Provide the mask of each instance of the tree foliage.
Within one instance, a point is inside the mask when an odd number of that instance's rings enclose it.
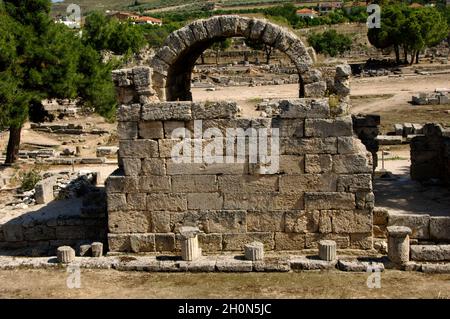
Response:
[[[351,49],[352,41],[350,37],[342,34],[337,33],[336,30],[329,30],[322,33],[314,33],[309,36],[308,39],[309,44],[319,53],[324,53],[334,57],[345,52]]]

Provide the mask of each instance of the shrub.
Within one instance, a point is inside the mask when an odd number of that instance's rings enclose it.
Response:
[[[23,191],[28,191],[33,189],[36,185],[42,178],[40,174],[42,172],[38,169],[34,168],[26,171],[20,171],[19,173],[20,189]]]
[[[337,33],[336,30],[329,30],[320,34],[316,33],[311,34],[308,38],[309,43],[318,53],[322,53],[327,54],[333,57],[346,51],[350,50],[352,43],[351,38],[345,35]]]

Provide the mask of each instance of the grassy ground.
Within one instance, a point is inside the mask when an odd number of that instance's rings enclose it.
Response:
[[[27,270],[22,269],[0,271],[0,298],[168,298],[450,298],[450,275],[430,275],[417,273],[394,271],[387,271],[381,274],[381,289],[369,289],[366,284],[368,275],[364,273],[345,273],[336,271],[328,272],[272,273],[247,273],[243,274],[235,273],[206,273],[202,274],[182,273],[160,273],[120,272],[112,270],[81,270],[81,289],[68,289],[66,285],[67,273],[63,270]]]

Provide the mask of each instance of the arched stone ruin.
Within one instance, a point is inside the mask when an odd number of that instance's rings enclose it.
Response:
[[[266,21],[235,16],[220,16],[209,19],[196,21],[170,35],[150,66],[115,71],[113,75],[118,91],[121,104],[118,114],[119,156],[119,169],[106,180],[109,230],[108,241],[110,251],[149,252],[175,251],[179,249],[177,234],[181,226],[198,226],[204,233],[199,236],[201,248],[208,252],[241,250],[245,244],[257,240],[263,242],[267,250],[299,250],[316,247],[320,239],[336,240],[338,248],[372,249],[372,213],[374,202],[372,187],[372,157],[353,132],[352,120],[348,113],[350,67],[346,65],[337,66],[332,97],[326,96],[327,88],[320,72],[312,68],[312,61],[303,43],[296,36],[280,27]],[[190,90],[190,79],[193,66],[200,54],[215,41],[233,36],[242,36],[269,44],[288,55],[298,71],[300,79],[299,99],[274,99],[267,103],[264,117],[243,118],[235,101],[208,102],[194,102]],[[180,140],[205,145],[210,141],[202,136],[191,139],[185,136],[174,138],[171,133],[177,128],[193,129],[195,122],[202,120],[203,129],[216,128],[223,133],[228,128],[247,130],[263,128],[280,130],[279,165],[278,170],[268,172],[262,163],[250,163],[248,158],[240,163],[174,163],[170,152]]]
[[[197,20],[171,34],[166,40],[162,47],[156,54],[151,63],[153,71],[153,86],[158,96],[161,101],[183,101],[192,100],[192,95],[190,91],[192,71],[197,60],[204,51],[211,46],[214,42],[233,37],[244,37],[251,40],[255,40],[273,47],[286,54],[298,71],[300,86],[299,97],[309,97],[324,93],[326,88],[325,82],[321,82],[320,75],[316,72],[312,77],[309,71],[313,62],[303,42],[293,33],[279,26],[262,19],[252,19],[244,17],[227,15],[214,17],[206,20]]]

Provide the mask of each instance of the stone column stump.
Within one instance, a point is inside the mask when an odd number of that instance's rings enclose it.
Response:
[[[262,261],[264,258],[264,244],[256,241],[251,243],[244,246],[244,250],[245,258],[246,260],[257,261]]]
[[[181,254],[182,260],[187,261],[194,261],[201,257],[201,249],[199,248],[198,237],[198,233],[200,233],[199,229],[196,227],[185,226],[180,228],[181,244]]]
[[[319,251],[319,257],[321,260],[328,261],[332,261],[336,260],[336,242],[331,240],[323,240],[318,243]]]
[[[101,257],[103,254],[103,243],[98,242],[94,242],[93,244],[92,242],[91,249],[92,253],[92,257]]]
[[[398,265],[402,265],[409,261],[410,249],[410,243],[409,236],[412,232],[410,228],[402,226],[391,226],[387,227],[388,235],[388,257],[394,264]]]
[[[68,246],[62,246],[57,249],[57,258],[59,263],[67,264],[73,262],[75,259],[75,250]]]

